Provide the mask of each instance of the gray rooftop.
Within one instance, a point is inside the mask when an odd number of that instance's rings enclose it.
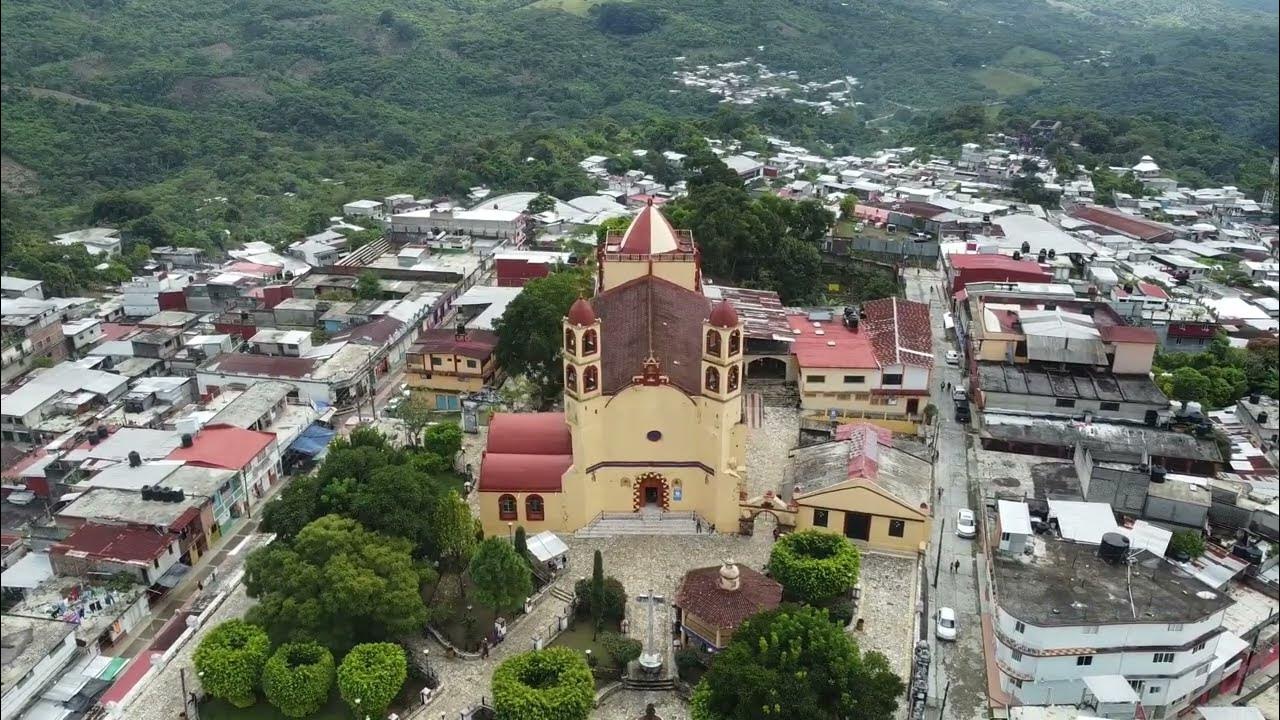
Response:
[[[1219,463],[1223,460],[1212,438],[1198,438],[1191,435],[1142,426],[1111,423],[1096,423],[1086,426],[1081,426],[1071,421],[1027,417],[988,412],[984,415],[981,435],[997,440],[1072,447],[1079,441],[1089,450],[1097,461],[1137,464],[1143,461],[1142,455],[1144,450],[1153,456],[1206,461]]]
[[[210,419],[209,424],[225,424],[247,429],[252,427],[259,419],[287,397],[292,392],[296,391],[296,387],[291,384],[277,381],[264,381],[255,383],[230,402],[226,406]]]
[[[1147,375],[1119,375],[1086,371],[1064,372],[1034,366],[996,363],[978,363],[980,388],[984,391],[1110,402],[1126,402],[1165,405],[1168,399]]]
[[[794,449],[789,454],[788,480],[784,485],[784,499],[789,501],[797,497],[815,493],[850,479],[850,461],[855,448],[853,440],[837,440]],[[876,449],[877,458],[866,464],[866,471],[855,476],[871,481],[913,508],[928,504],[930,498],[931,464],[898,448],[879,445]]]
[[[218,490],[232,478],[236,477],[237,471],[219,468],[213,468],[189,464],[183,466],[167,477],[164,483],[166,487],[184,490],[188,497],[194,496],[213,497]]]
[[[168,502],[152,500],[143,500],[139,491],[123,490],[107,488],[96,488],[86,493],[59,512],[59,516],[81,519],[155,526],[168,528],[190,507],[197,505],[199,501],[189,496],[181,502]]]
[[[1098,546],[1037,536],[1035,557],[1013,557],[997,552],[993,561],[998,605],[1016,618],[1031,624],[1044,626],[1195,622],[1229,606],[1233,601],[1224,594],[1216,592],[1178,567],[1145,551],[1138,553],[1128,571],[1123,564],[1109,565],[1097,556]]]
[[[6,693],[30,672],[47,656],[70,635],[75,632],[76,626],[63,621],[17,615],[5,614],[0,617],[0,637],[4,638],[0,646],[0,685]]]

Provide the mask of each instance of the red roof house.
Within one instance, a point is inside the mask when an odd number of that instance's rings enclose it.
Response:
[[[553,412],[541,413],[500,413],[493,415],[490,421],[487,447],[481,462],[478,489],[482,492],[561,492],[561,478],[573,462],[571,435],[562,413]]]
[[[250,430],[228,425],[210,425],[203,428],[193,436],[191,447],[179,446],[166,457],[171,460],[180,460],[200,465],[240,471],[246,467],[275,441],[275,434]]]
[[[1021,259],[1016,260],[1009,256],[998,254],[953,254],[948,256],[947,261],[951,269],[951,292],[962,291],[968,284],[982,282],[1022,282],[1045,283],[1052,281],[1052,275],[1033,261]]]

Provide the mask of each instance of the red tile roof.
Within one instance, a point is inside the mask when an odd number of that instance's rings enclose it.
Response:
[[[1174,322],[1169,324],[1168,331],[1168,335],[1173,337],[1194,338],[1211,338],[1215,336],[1218,330],[1217,324],[1209,323],[1179,322]]]
[[[332,336],[331,341],[350,341],[380,347],[390,340],[404,324],[402,321],[390,316],[383,316],[365,323],[349,328]]]
[[[1147,282],[1140,282],[1136,284],[1144,296],[1163,299],[1169,299],[1169,294],[1162,288],[1157,285]]]
[[[561,477],[573,463],[571,435],[561,413],[498,413],[491,417],[486,450],[481,461],[478,489],[483,492],[561,492]]]
[[[274,442],[276,434],[245,429],[228,425],[210,425],[203,428],[194,436],[192,447],[179,447],[171,452],[167,457],[172,460],[182,460],[203,465],[233,470],[241,470]]]
[[[899,200],[891,201],[886,201],[859,203],[861,205],[865,205],[916,217],[931,219],[947,212],[946,208],[928,203],[917,201],[903,201]]]
[[[1073,217],[1136,239],[1147,241],[1171,239],[1173,235],[1173,228],[1116,210],[1094,205],[1081,205],[1068,212]]]
[[[1032,261],[1024,259],[1015,259],[1010,256],[993,253],[972,253],[962,254],[956,253],[947,256],[948,263],[957,270],[972,269],[1006,269],[1016,271],[1024,271],[1029,269],[1034,271],[1043,272],[1039,265]]]
[[[930,312],[927,304],[891,297],[868,302],[861,306],[866,315],[863,325],[871,336],[876,357],[881,365],[911,365],[931,367],[933,363],[932,332]]]
[[[65,555],[71,552],[81,553],[92,559],[139,564],[148,563],[165,553],[173,539],[169,534],[153,530],[121,525],[105,525],[87,522],[71,533],[68,537],[52,546],[51,553],[57,555]]]
[[[419,335],[419,341],[409,352],[420,354],[455,354],[465,357],[479,359],[487,359],[493,352],[498,340],[496,333],[485,330],[469,330],[464,340],[457,339],[456,330],[441,328],[425,331]]]
[[[635,218],[622,236],[617,252],[642,255],[684,251],[678,234],[656,205],[650,201]]]
[[[698,568],[686,573],[676,594],[674,604],[685,612],[720,629],[736,629],[742,622],[759,613],[777,608],[782,602],[782,588],[779,583],[746,566],[737,565],[739,586],[737,590],[727,590],[720,587],[721,566]],[[716,638],[704,638],[712,642]]]
[[[591,300],[602,327],[600,343],[603,393],[615,393],[631,384],[633,378],[642,372],[642,364],[651,351],[672,384],[693,395],[700,392],[702,323],[708,316],[711,304],[702,294],[655,276],[646,275],[603,292]]]
[[[1110,342],[1152,344],[1156,343],[1158,338],[1153,328],[1121,325],[1105,325],[1097,324],[1097,328],[1103,341]]]
[[[792,315],[787,317],[794,339],[791,350],[801,369],[816,368],[863,368],[874,369],[878,367],[870,335],[860,329],[857,333],[845,327],[838,321],[821,323],[823,335],[817,335],[814,323],[802,315]],[[795,330],[801,331],[796,335]]]

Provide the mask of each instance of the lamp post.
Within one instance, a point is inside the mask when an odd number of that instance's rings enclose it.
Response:
[[[430,648],[424,648],[423,653],[426,673],[429,677],[431,674],[430,657]]]
[[[507,524],[508,526],[509,537],[509,541],[513,542],[514,534],[513,535],[514,525],[510,520]]]

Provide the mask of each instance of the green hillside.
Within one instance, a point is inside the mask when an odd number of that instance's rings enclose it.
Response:
[[[948,111],[961,103],[1005,101],[1010,111],[1063,106],[1208,123],[1264,155],[1276,146],[1276,15],[1241,0],[1200,3],[1192,16],[1171,0],[1147,0],[1154,24],[1130,4],[1109,0],[1042,3],[1023,0],[847,0],[651,0],[638,4],[576,0],[407,0],[398,3],[335,0],[3,0],[0,30],[6,243],[14,233],[86,221],[92,199],[112,190],[139,190],[175,228],[204,233],[230,226],[239,231],[292,230],[316,209],[358,194],[385,191],[448,192],[467,179],[529,181],[529,174],[504,167],[440,168],[442,157],[508,165],[524,154],[556,167],[579,151],[610,150],[656,118],[712,118],[850,150],[885,141],[863,121],[897,112],[897,125]],[[865,105],[820,119],[788,103],[765,104],[742,118],[724,120],[714,96],[675,84],[676,55],[693,65],[752,59],[819,83],[851,74],[861,81],[853,96]],[[548,171],[545,191],[573,190],[577,179]],[[539,145],[542,130],[567,129]]]

